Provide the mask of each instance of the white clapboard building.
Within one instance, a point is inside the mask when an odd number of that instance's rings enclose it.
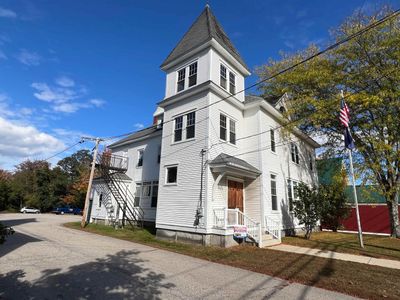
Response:
[[[94,181],[94,191],[90,207],[90,221],[112,224],[130,221],[156,224],[157,237],[169,239],[225,246],[235,245],[234,232],[244,231],[248,240],[262,246],[280,242],[281,234],[291,232],[299,227],[292,213],[292,204],[296,197],[295,186],[300,182],[314,184],[317,180],[315,165],[315,149],[320,145],[299,130],[288,131],[281,126],[285,121],[283,114],[285,98],[267,100],[257,96],[246,96],[242,91],[245,86],[245,78],[251,74],[249,69],[211,11],[207,6],[162,64],[161,68],[166,74],[165,96],[157,105],[152,126],[129,136],[111,145],[108,159],[103,158],[103,164],[120,166],[111,169],[103,168],[104,175]]]

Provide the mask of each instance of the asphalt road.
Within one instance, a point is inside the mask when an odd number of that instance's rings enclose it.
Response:
[[[60,224],[80,219],[75,216],[0,214],[0,220],[13,226],[16,231],[0,248],[0,299],[179,299],[313,299],[353,299],[345,295],[299,284],[244,270],[214,263],[138,244],[65,228]]]

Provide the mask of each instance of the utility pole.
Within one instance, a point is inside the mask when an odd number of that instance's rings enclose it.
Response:
[[[95,141],[95,148],[93,156],[93,160],[92,162],[90,175],[88,185],[85,201],[83,213],[81,223],[81,228],[83,228],[86,226],[87,222],[88,210],[90,194],[91,194],[92,183],[94,175],[96,160],[97,160],[98,148],[100,141],[103,141],[99,138],[85,137],[82,137],[83,140],[90,140]]]

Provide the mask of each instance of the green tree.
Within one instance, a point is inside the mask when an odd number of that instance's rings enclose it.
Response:
[[[305,235],[305,239],[310,239],[312,231],[317,225],[320,219],[321,215],[321,210],[322,206],[319,198],[318,191],[315,187],[311,188],[304,183],[300,183],[296,188],[298,196],[298,200],[293,202],[293,209],[294,215],[298,220],[300,225],[304,225]]]
[[[385,197],[389,212],[392,236],[400,238],[400,228],[398,210],[398,199],[400,179],[400,36],[400,23],[398,18],[393,18],[379,26],[312,60],[263,84],[260,90],[265,97],[282,95],[286,92],[289,96],[286,105],[286,116],[293,121],[289,126],[297,126],[307,133],[324,136],[327,142],[323,145],[331,155],[344,152],[342,146],[343,129],[338,116],[341,88],[345,91],[346,100],[351,111],[351,119],[350,126],[356,146],[355,161],[358,174],[362,174],[363,180],[377,186],[380,193]],[[332,40],[339,41],[392,12],[390,8],[384,7],[370,16],[357,11],[332,32]],[[282,54],[282,58],[276,61],[272,60],[267,64],[258,68],[257,72],[261,80],[318,52],[316,45],[310,45],[306,50],[293,54]]]
[[[62,159],[57,164],[68,176],[71,184],[80,178],[82,173],[90,169],[90,165],[92,161],[92,156],[89,150],[79,150],[70,156]]]
[[[319,199],[321,203],[321,224],[335,232],[339,229],[342,224],[341,222],[348,216],[350,212],[350,208],[347,204],[347,200],[344,188],[342,184],[336,182],[329,184],[322,184],[319,186],[318,193]]]
[[[8,208],[10,203],[11,187],[10,188],[11,173],[4,170],[0,169],[0,211],[4,210]]]

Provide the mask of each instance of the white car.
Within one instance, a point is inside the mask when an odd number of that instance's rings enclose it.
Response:
[[[29,207],[24,207],[19,211],[22,213],[36,213],[36,214],[40,213],[40,210],[35,208]]]

